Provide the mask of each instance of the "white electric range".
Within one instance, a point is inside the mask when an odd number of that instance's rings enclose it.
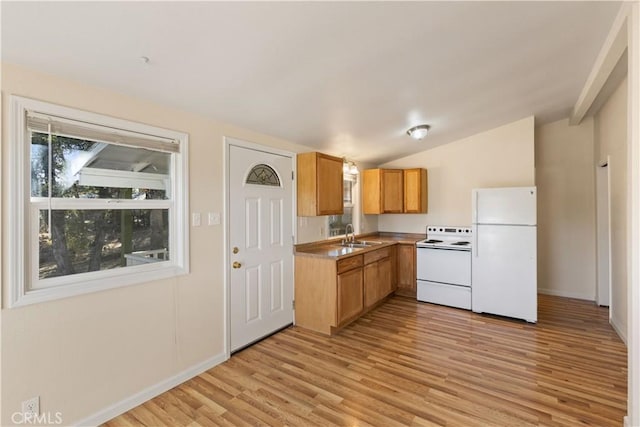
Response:
[[[417,300],[422,301],[471,310],[471,251],[472,231],[470,227],[427,226],[427,238],[416,243],[417,271]]]

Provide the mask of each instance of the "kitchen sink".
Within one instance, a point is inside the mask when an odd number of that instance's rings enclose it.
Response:
[[[341,242],[340,246],[344,247],[353,248],[364,248],[381,244],[384,242],[376,241],[358,241],[348,242],[342,241],[344,242]]]

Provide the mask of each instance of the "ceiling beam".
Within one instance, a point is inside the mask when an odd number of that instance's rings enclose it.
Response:
[[[582,121],[625,51],[628,43],[627,24],[627,19],[630,9],[628,2],[623,2],[610,31],[597,57],[593,67],[590,73],[569,118],[569,125],[578,125]]]
[[[86,167],[78,172],[78,184],[84,186],[91,186],[115,188],[137,188],[161,190],[168,190],[170,179],[169,175],[107,169],[91,168]]]

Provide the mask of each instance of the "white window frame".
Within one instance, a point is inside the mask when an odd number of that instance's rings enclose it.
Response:
[[[343,176],[343,180],[352,182],[352,199],[351,203],[343,202],[343,207],[352,207],[352,224],[354,228],[354,234],[360,234],[360,203],[358,179],[358,174],[344,173]],[[345,234],[330,236],[330,229],[329,220],[330,216],[326,216],[325,223],[325,238],[345,237]]]
[[[9,307],[16,307],[178,276],[189,273],[188,168],[188,134],[61,106],[45,102],[12,95],[10,99],[11,112],[9,154],[9,186],[10,214],[8,222],[9,236],[9,248],[7,252],[10,287]],[[39,226],[38,211],[42,206],[42,198],[31,197],[30,174],[30,149],[31,142],[27,128],[26,117],[28,110],[45,114],[146,135],[152,135],[178,141],[181,151],[172,155],[170,201],[152,200],[141,201],[131,200],[56,200],[56,209],[82,209],[83,203],[94,209],[169,209],[169,246],[171,253],[169,261],[50,278],[40,281],[38,277],[38,262],[39,252],[37,232]],[[46,282],[47,286],[43,287],[41,282]]]

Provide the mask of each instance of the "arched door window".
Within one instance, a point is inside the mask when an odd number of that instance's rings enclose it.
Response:
[[[271,186],[275,186],[280,187],[281,185],[280,179],[278,175],[274,169],[269,166],[265,164],[258,164],[252,168],[248,175],[246,179],[246,183],[249,184]]]

